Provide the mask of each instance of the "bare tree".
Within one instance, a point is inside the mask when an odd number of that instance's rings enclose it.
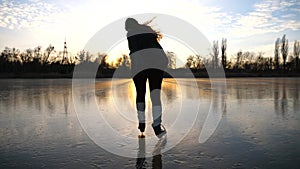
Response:
[[[76,59],[77,57],[77,61],[78,59],[80,63],[89,62],[93,62],[93,57],[93,56],[88,50],[87,52],[83,50],[79,52],[80,53],[77,53]],[[62,61],[64,60],[62,60],[61,63],[66,63]],[[95,60],[97,61],[97,59],[98,58],[94,59]],[[64,57],[60,57],[58,58],[62,58]],[[59,53],[62,54],[62,52]]]
[[[20,53],[20,50],[15,48],[13,48],[5,47],[5,48],[2,53],[4,60],[10,62],[15,62],[20,61],[19,57]]]
[[[185,66],[188,68],[195,68],[195,60],[193,55],[189,55],[186,62]]]
[[[242,66],[242,58],[243,54],[242,51],[240,51],[237,53],[236,62],[234,68],[235,69],[237,70],[241,68]]]
[[[278,71],[279,69],[279,52],[280,42],[280,38],[277,38],[276,42],[275,43],[274,59],[275,69],[276,70]]]
[[[186,67],[193,69],[201,69],[205,68],[204,63],[205,60],[199,55],[193,56],[195,55],[191,55],[187,58]]]
[[[268,69],[268,65],[269,59],[263,56],[264,53],[263,52],[259,52],[256,60],[256,70],[259,71],[267,71]]]
[[[27,60],[28,62],[32,62],[34,59],[34,50],[32,49],[26,49],[26,55],[28,59]]]
[[[225,70],[226,68],[227,58],[226,54],[227,44],[227,39],[226,38],[222,38],[221,53],[222,61],[222,65]]]
[[[117,58],[114,62],[114,67],[117,68],[121,66],[123,66],[124,61],[123,57],[121,57]]]
[[[283,69],[286,70],[286,62],[288,54],[288,39],[286,39],[286,35],[284,34],[281,41],[281,52],[283,60]]]
[[[189,68],[193,68],[194,63],[194,59],[193,55],[191,55],[187,58],[186,67]]]
[[[296,40],[295,39],[294,46],[294,51],[293,51],[295,59],[296,65],[296,69],[300,68],[299,67],[299,61],[300,47],[300,42],[299,42]]]
[[[130,68],[131,66],[131,60],[129,56],[125,54],[121,55],[123,56],[124,64],[125,67]]]
[[[43,47],[39,46],[36,46],[38,47],[34,48],[34,59],[39,60],[37,61],[41,61],[41,48]]]
[[[99,68],[102,69],[107,69],[109,66],[108,59],[108,55],[106,54],[102,54],[104,55],[99,55],[100,59],[99,57],[100,61]]]
[[[85,52],[86,51],[82,50],[78,52],[76,57],[79,62],[82,62],[86,60],[85,56]]]
[[[44,56],[42,60],[43,65],[44,63],[48,63],[49,62],[49,58],[51,53],[54,52],[54,46],[53,46],[50,44],[46,49],[44,53]]]
[[[122,54],[122,56],[118,58],[114,61],[114,65],[113,66],[114,68],[123,67],[130,68],[131,64],[131,61],[129,56],[125,54]]]
[[[166,55],[168,58],[168,68],[172,69],[176,69],[176,54],[173,52],[168,51],[167,50]]]
[[[218,41],[213,41],[213,48],[212,46],[213,54],[212,53],[213,58],[212,60],[213,68],[215,68],[215,70],[218,66],[218,56],[219,54]]]
[[[197,55],[193,58],[195,58],[196,65],[195,63],[196,69],[203,69],[205,67],[201,57],[200,55]]]
[[[256,70],[255,63],[255,53],[253,52],[248,52],[248,51],[241,54],[239,52],[237,56],[239,56],[240,64],[240,68],[242,68],[248,71],[251,71]]]

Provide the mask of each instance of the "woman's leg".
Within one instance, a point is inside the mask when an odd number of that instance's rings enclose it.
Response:
[[[152,105],[152,113],[153,121],[152,126],[154,127],[160,125],[162,121],[161,118],[162,114],[161,95],[161,88],[163,77],[163,71],[158,69],[149,69],[147,73],[148,75],[150,90],[150,94]]]
[[[139,123],[139,128],[141,132],[144,132],[145,126],[145,101],[146,85],[147,77],[145,73],[145,71],[141,71],[143,72],[140,72],[136,75],[133,78],[133,80],[135,85],[136,91],[136,104],[137,112]]]

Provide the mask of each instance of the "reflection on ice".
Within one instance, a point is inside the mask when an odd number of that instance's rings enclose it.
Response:
[[[98,81],[94,87],[93,84],[87,84],[82,87],[82,80],[76,80],[73,84],[73,100],[78,119],[84,130],[95,143],[109,152],[122,156],[129,157],[133,157],[137,154],[135,141],[137,138],[138,133],[137,126],[137,115],[134,104],[135,100],[135,89],[132,80],[122,79],[115,79],[108,82]],[[162,95],[163,115],[163,124],[166,126],[168,135],[170,139],[162,151],[164,152],[170,149],[180,142],[193,126],[197,115],[200,102],[199,101],[199,95],[196,81],[189,81],[187,88],[185,80],[179,80],[169,79],[169,81],[164,82]],[[151,126],[152,120],[152,108],[148,92],[146,101],[148,104],[146,107],[146,132],[147,147],[154,147],[157,141],[157,137],[155,136]],[[110,97],[103,97],[99,91],[103,90],[103,88],[97,88],[98,83],[104,83],[104,87],[108,83],[110,83],[110,87],[107,92]],[[193,98],[189,98],[186,92],[182,92],[181,89],[191,92],[197,97]],[[174,90],[172,95],[163,93],[165,88],[169,90]],[[152,149],[147,148],[146,157],[152,156]],[[82,100],[83,96],[91,98],[88,101]]]
[[[222,87],[212,87],[209,79],[196,79],[197,87],[191,86],[191,79],[181,79],[180,85],[172,79],[164,79],[162,97],[164,109],[163,116],[163,121],[168,131],[168,141],[161,146],[156,146],[159,140],[155,137],[151,128],[151,114],[148,114],[148,122],[146,130],[146,138],[152,138],[153,141],[145,140],[145,151],[148,155],[145,159],[149,166],[163,166],[163,168],[298,168],[300,140],[300,78],[233,78],[226,80],[226,93],[223,93]],[[133,141],[107,139],[107,144],[113,142],[121,149],[127,146],[131,146],[133,159],[114,155],[95,145],[81,127],[75,113],[72,86],[72,81],[65,79],[6,79],[0,81],[0,164],[1,168],[21,167],[26,168],[73,168],[77,167],[84,168],[96,167],[101,168],[135,168],[140,148],[144,145],[139,143],[134,101],[135,95],[135,90],[130,79],[120,79],[112,82],[108,79],[100,79],[92,86],[80,85],[77,89],[80,94],[77,101],[81,107],[81,111],[86,115],[90,115],[87,121],[91,128],[96,127],[91,123],[98,120],[94,115],[102,115],[117,134],[132,138]],[[199,144],[200,131],[214,127],[214,123],[204,123],[210,114],[213,119],[220,119],[220,123],[210,137],[203,144]],[[110,138],[101,134],[104,124],[99,122],[100,129],[94,131],[100,138]],[[183,127],[188,127],[194,119],[195,123],[192,129],[186,133],[179,129]],[[187,134],[181,142],[171,149],[170,145],[175,144],[176,139],[185,134]],[[198,116],[192,119],[193,115],[191,112],[196,109],[200,110]],[[182,109],[181,125],[175,124]],[[216,110],[222,110],[220,114],[212,114]],[[88,108],[91,103],[95,103],[96,107]],[[97,89],[93,92],[89,92],[91,87]],[[151,105],[146,112],[151,113]],[[183,100],[186,104],[180,104]]]
[[[153,154],[152,159],[152,168],[155,169],[162,169],[163,167],[162,157],[162,153],[161,151],[167,143],[167,137],[163,137],[162,139],[159,139],[154,148],[152,154]],[[139,138],[138,141],[138,151],[136,161],[136,168],[138,169],[147,168],[148,166],[148,164],[146,160],[146,139],[144,138]]]

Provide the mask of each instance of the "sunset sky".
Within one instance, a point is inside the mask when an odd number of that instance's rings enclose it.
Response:
[[[273,56],[275,38],[282,37],[285,33],[290,43],[290,54],[292,51],[292,47],[294,40],[300,40],[300,1],[294,0],[250,0],[246,1],[242,0],[228,0],[224,1],[212,0],[174,0],[170,1],[154,0],[127,0],[122,1],[112,0],[108,1],[90,0],[74,0],[70,1],[56,0],[0,0],[0,49],[2,50],[6,47],[15,47],[22,50],[40,45],[45,49],[50,44],[54,45],[57,51],[62,51],[64,39],[67,38],[68,50],[74,54],[83,49],[86,43],[95,33],[108,24],[120,18],[136,14],[145,13],[157,13],[168,14],[186,20],[198,28],[210,41],[217,40],[220,42],[223,37],[228,39],[228,55],[231,56],[240,50],[245,51],[264,52],[266,56]],[[177,51],[168,45],[167,50]]]

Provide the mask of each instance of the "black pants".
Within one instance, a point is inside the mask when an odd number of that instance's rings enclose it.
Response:
[[[161,105],[160,93],[162,81],[163,79],[163,71],[158,69],[147,69],[140,72],[136,75],[133,78],[134,83],[136,88],[137,97],[136,98],[136,103],[145,103],[146,85],[147,79],[148,79],[150,90],[150,95],[152,103],[152,105]],[[156,89],[158,89],[157,91],[153,92],[152,91]]]
[[[137,110],[141,112],[145,111],[145,104],[146,84],[148,78],[148,80],[150,91],[150,96],[152,104],[152,110],[154,106],[155,107],[160,107],[161,110],[161,97],[160,99],[161,92],[161,88],[163,77],[163,71],[158,69],[147,69],[140,72],[136,75],[133,78],[134,83],[136,88],[136,94],[137,92],[136,100]],[[161,112],[154,112],[153,116],[154,123],[152,124],[155,125],[160,124],[161,120],[161,115],[154,115],[155,114],[161,114]],[[145,120],[146,119],[140,118],[139,117],[140,122]]]

